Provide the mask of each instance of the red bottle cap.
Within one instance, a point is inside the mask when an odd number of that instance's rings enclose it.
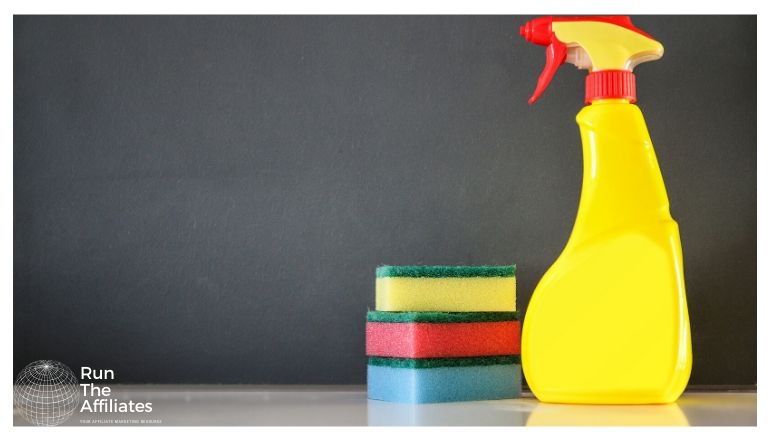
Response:
[[[602,99],[627,99],[631,103],[636,103],[636,91],[635,76],[632,71],[620,70],[605,70],[590,73],[586,78],[585,103],[589,104],[595,100]]]

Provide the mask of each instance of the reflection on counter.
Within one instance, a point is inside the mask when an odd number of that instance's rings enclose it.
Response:
[[[531,396],[508,400],[422,404],[400,404],[369,400],[367,404],[367,421],[370,426],[535,426],[756,426],[756,393],[704,393],[685,393],[676,403],[663,405],[589,405],[541,403]]]
[[[582,405],[537,403],[530,414],[526,426],[689,426],[688,420],[678,404],[642,405]]]
[[[369,400],[367,402],[368,426],[524,426],[528,415],[532,408],[531,401],[516,399],[507,400],[419,404],[408,404]]]
[[[689,426],[688,419],[678,404],[658,405],[578,405],[541,403],[532,398],[476,402],[462,402],[427,404],[403,404],[370,400],[367,403],[368,426]]]

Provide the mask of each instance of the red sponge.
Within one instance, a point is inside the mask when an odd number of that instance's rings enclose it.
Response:
[[[497,322],[426,323],[420,322],[367,322],[366,334],[367,356],[414,358],[455,357],[513,355],[520,354],[520,321],[501,321]]]

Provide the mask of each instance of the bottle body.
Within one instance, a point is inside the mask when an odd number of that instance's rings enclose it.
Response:
[[[689,380],[692,360],[690,334],[678,224],[670,216],[667,194],[646,125],[638,107],[623,100],[604,100],[583,108],[577,117],[583,145],[584,169],[580,206],[571,236],[561,255],[542,278],[531,299],[524,322],[522,338],[522,363],[529,386],[538,399],[545,402],[626,404],[667,403],[677,400]]]

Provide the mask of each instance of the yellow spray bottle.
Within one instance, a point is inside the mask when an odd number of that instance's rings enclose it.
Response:
[[[566,62],[589,71],[586,81],[586,105],[577,116],[583,145],[584,167],[581,198],[573,231],[562,253],[540,281],[530,301],[524,321],[522,340],[522,363],[527,382],[538,400],[556,403],[636,404],[674,402],[682,393],[689,379],[692,363],[690,331],[685,292],[681,246],[677,223],[671,217],[665,187],[643,116],[636,105],[634,67],[640,63],[661,58],[663,46],[625,17],[543,17],[530,21],[520,29],[526,40],[547,47],[545,66],[530,104],[542,94],[559,66]]]

